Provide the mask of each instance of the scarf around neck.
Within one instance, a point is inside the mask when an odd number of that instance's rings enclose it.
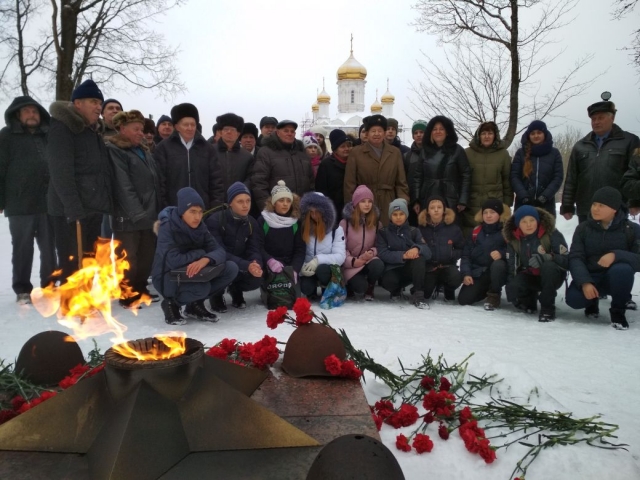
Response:
[[[270,212],[265,210],[260,213],[271,229],[272,228],[278,229],[281,228],[288,228],[293,226],[298,220],[297,218],[280,216],[274,212]]]

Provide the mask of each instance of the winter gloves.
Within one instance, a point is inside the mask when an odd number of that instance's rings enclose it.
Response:
[[[276,258],[272,258],[267,261],[267,264],[270,270],[275,273],[279,273],[283,271],[284,265],[280,262],[275,259]]]
[[[300,275],[310,277],[314,275],[319,263],[317,257],[314,257],[313,259],[308,262],[304,263],[301,270]]]
[[[551,261],[553,259],[553,255],[548,253],[540,254],[536,253],[531,256],[528,261],[528,266],[532,268],[536,268],[536,269],[540,268],[543,263],[547,261]]]

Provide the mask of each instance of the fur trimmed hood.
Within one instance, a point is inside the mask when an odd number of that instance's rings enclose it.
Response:
[[[475,151],[482,153],[492,153],[504,149],[504,144],[501,139],[498,127],[496,123],[492,121],[487,121],[489,122],[484,122],[477,128],[471,141],[468,146]],[[487,129],[485,128],[488,127],[493,131],[495,137],[493,143],[488,147],[482,146],[480,139],[480,134],[483,129]]]
[[[446,133],[446,138],[443,147],[443,149],[450,152],[454,151],[458,141],[458,136],[455,130],[453,121],[446,117],[438,114],[429,121],[426,127],[423,139],[423,148],[428,152],[438,150],[438,148],[435,144],[431,143],[431,135],[434,128],[437,123],[441,123],[445,129]]]
[[[498,220],[504,224],[505,224],[512,214],[511,209],[507,204],[503,204],[503,212],[500,216],[500,220]],[[474,221],[478,224],[482,223],[482,209],[480,209],[476,214],[474,217]]]
[[[291,207],[291,212],[290,217],[297,219],[301,219],[301,207],[300,209],[301,199],[297,194],[293,194],[293,199]],[[275,213],[274,205],[271,201],[271,196],[265,201],[264,210],[268,212]]]
[[[540,220],[538,228],[538,237],[541,237],[545,234],[551,235],[551,234],[555,229],[555,217],[545,210],[540,208],[536,207]],[[508,243],[517,240],[515,233],[518,227],[515,223],[515,216],[512,215],[504,224],[503,231],[503,236]],[[542,233],[540,227],[544,228]]]
[[[285,144],[282,143],[275,133],[274,134],[262,138],[262,142],[261,146],[264,147],[270,148],[274,150],[281,151],[286,150]],[[304,149],[302,141],[295,139],[293,144],[290,150],[296,150],[304,152]]]
[[[432,224],[430,216],[427,209],[423,209],[418,216],[418,224],[423,227],[429,225],[427,224]],[[446,208],[444,214],[443,221],[446,225],[450,225],[455,221],[456,215],[453,209]]]
[[[115,147],[122,149],[129,149],[134,148],[134,145],[126,138],[118,133],[118,134],[112,136],[105,139],[105,144],[111,144]],[[146,144],[140,143],[138,146],[145,151],[149,150]]]
[[[347,202],[342,211],[342,216],[347,222],[351,222],[351,221],[355,207],[354,207],[352,202]],[[379,222],[380,216],[380,211],[378,207],[374,204],[373,209],[376,216],[376,223]]]
[[[84,119],[75,109],[72,103],[65,101],[56,101],[51,104],[49,110],[53,118],[61,122],[71,130],[73,134],[80,134],[84,129],[89,126]]]
[[[332,201],[329,198],[318,192],[309,192],[304,194],[300,203],[301,219],[305,217],[311,208],[313,208],[318,211],[321,215],[327,231],[332,231],[336,223],[336,211]]]

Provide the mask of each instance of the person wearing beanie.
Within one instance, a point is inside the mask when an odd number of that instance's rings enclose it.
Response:
[[[640,271],[640,226],[628,219],[628,210],[619,191],[612,187],[607,186],[595,191],[588,220],[578,225],[574,233],[569,256],[569,268],[572,280],[566,295],[566,304],[575,309],[584,309],[585,317],[594,319],[599,317],[599,298],[603,295],[611,295],[610,319],[612,327],[621,330],[630,328],[624,312],[628,309],[633,309],[631,304],[631,291],[633,287],[635,273]]]
[[[522,137],[522,146],[515,154],[511,168],[510,180],[515,196],[515,210],[524,205],[530,205],[544,209],[556,217],[556,205],[555,196],[563,184],[564,170],[562,156],[559,150],[553,146],[553,136],[548,130],[545,123],[539,120],[534,120],[527,128]]]
[[[460,271],[463,276],[463,284],[458,295],[458,301],[460,305],[470,305],[485,299],[484,310],[492,311],[500,307],[502,290],[507,280],[506,243],[502,233],[503,226],[512,214],[509,206],[502,203],[502,198],[488,198],[483,203],[480,210],[476,215],[475,221],[478,225],[473,229],[466,241],[460,264]]]
[[[103,138],[106,139],[118,133],[113,123],[113,119],[117,113],[124,111],[122,105],[118,100],[109,98],[102,103],[101,112],[103,124],[101,129]]]
[[[367,141],[366,119],[369,117],[365,117],[363,120],[363,123],[359,126],[357,139],[354,141],[354,145],[352,146],[356,146],[361,145]]]
[[[331,266],[339,267],[344,263],[346,254],[345,249],[345,234],[341,226],[337,225],[337,216],[335,208],[330,199],[317,192],[308,192],[302,197],[300,208],[301,212],[302,238],[306,246],[304,263],[300,272],[301,277],[300,284],[302,293],[310,300],[319,300],[317,293],[317,284],[324,290],[331,280]]]
[[[174,127],[171,119],[169,116],[162,114],[156,123],[156,130],[157,134],[154,138],[154,143],[157,145],[162,141],[170,136],[174,132]]]
[[[251,181],[251,190],[257,206],[261,208],[269,197],[272,188],[276,185],[278,181],[283,180],[293,193],[301,196],[310,191],[314,190],[315,179],[313,169],[304,148],[302,141],[295,139],[297,126],[296,122],[289,120],[284,120],[278,123],[274,134],[264,137],[257,155]]]
[[[153,231],[153,226],[160,210],[160,184],[155,162],[146,143],[143,131],[148,122],[154,128],[154,123],[146,118],[137,110],[118,113],[113,119],[113,123],[118,133],[106,140],[107,148],[113,171],[113,184],[114,212],[111,223],[114,238],[120,242],[120,248],[125,251],[130,268],[125,273],[125,281],[131,288],[133,294],[120,299],[120,305],[125,308],[134,309],[140,307],[145,299],[159,300],[158,296],[150,293],[147,287],[147,282],[152,266],[156,244],[156,238]],[[123,294],[128,291],[123,289]]]
[[[30,294],[33,288],[31,281],[34,252],[34,238],[37,242],[40,258],[40,287],[47,287],[51,282],[53,273],[56,268],[56,256],[51,219],[47,213],[47,189],[49,185],[49,161],[46,154],[47,137],[50,123],[50,116],[46,109],[29,96],[18,96],[11,102],[4,115],[6,125],[0,131],[0,212],[7,217],[11,239],[12,286],[18,304],[22,305],[31,303]]]
[[[377,255],[383,261],[385,268],[380,282],[383,288],[390,292],[392,301],[400,301],[404,287],[413,284],[412,293],[410,302],[421,310],[429,307],[424,294],[425,265],[427,260],[431,258],[431,252],[425,243],[418,229],[408,224],[408,205],[406,199],[398,198],[390,202],[387,213],[390,219],[389,225],[379,229],[376,238]]]
[[[197,129],[199,118],[198,108],[189,103],[184,103],[174,106],[171,110],[171,119],[175,128],[169,137],[159,143],[156,147],[153,155],[160,173],[163,206],[177,205],[177,192],[183,187],[191,187],[197,191],[205,203],[205,210],[224,204],[225,197],[225,179],[222,172],[222,168],[216,149],[202,135]]]
[[[228,208],[222,209],[208,216],[205,222],[208,229],[219,244],[223,246],[226,252],[226,259],[235,263],[239,269],[239,273],[228,289],[232,299],[232,306],[238,309],[246,308],[243,292],[257,290],[262,284],[263,266],[261,247],[261,232],[255,219],[249,215],[251,207],[251,192],[244,183],[237,181],[230,186],[227,191],[227,200]],[[222,291],[210,298],[211,309],[221,313],[227,312],[226,302]]]
[[[568,248],[563,235],[555,227],[555,217],[545,210],[528,205],[523,205],[515,211],[511,218],[504,223],[503,235],[507,243],[507,282],[506,287],[507,299],[518,309],[528,313],[536,313],[538,299],[540,303],[539,322],[548,322],[556,319],[555,299],[558,291],[564,282],[569,265]]]
[[[239,140],[241,147],[248,151],[255,159],[257,152],[257,148],[258,130],[255,124],[248,122],[244,124]]]
[[[292,192],[284,181],[278,181],[271,191],[271,196],[266,202],[260,216],[257,221],[258,225],[258,230],[264,233],[261,251],[263,262],[269,272],[280,273],[284,271],[293,274],[293,281],[296,285],[305,260],[306,246],[302,238],[300,203],[300,197]],[[261,296],[266,306],[268,302],[267,287],[268,275],[265,275],[262,287]]]
[[[102,93],[93,80],[86,80],[73,91],[71,103],[64,101],[54,102],[50,107],[51,118],[46,149],[50,176],[48,191],[48,212],[51,217],[54,230],[56,248],[59,261],[60,277],[62,281],[77,270],[79,264],[77,239],[79,231],[84,252],[92,252],[95,244],[101,234],[103,214],[110,215],[113,207],[110,163],[105,144],[99,133],[99,120],[103,98]]]
[[[376,240],[377,232],[382,225],[379,221],[380,213],[375,204],[374,194],[364,185],[360,185],[356,189],[350,202],[343,207],[343,220],[339,223],[345,233],[346,260],[342,266],[344,278],[349,288],[357,300],[373,301],[374,297],[374,291],[375,285],[381,277],[384,271],[384,263],[377,257]]]
[[[498,199],[501,204],[513,205],[513,193],[511,183],[511,157],[501,140],[498,126],[491,121],[481,123],[465,151],[470,166],[473,172],[470,185],[470,195],[467,208],[461,215],[463,232],[467,238],[471,232],[482,220],[481,207],[488,198]]]
[[[262,146],[265,138],[268,137],[274,133],[279,122],[276,117],[265,116],[261,118],[259,125],[260,131],[260,135],[258,138],[258,146]]]
[[[605,185],[615,188],[621,188],[623,195],[629,199],[636,199],[638,194],[625,187],[624,175],[633,164],[632,159],[636,150],[640,145],[640,139],[636,135],[621,129],[615,122],[616,108],[612,101],[603,101],[592,104],[587,110],[591,123],[592,131],[574,145],[570,155],[563,190],[560,212],[568,221],[577,213],[580,223],[587,221],[594,193]]]
[[[471,179],[471,169],[465,151],[458,143],[458,138],[453,122],[448,118],[440,115],[434,117],[428,122],[423,140],[422,164],[417,167],[410,187],[411,191],[411,204],[416,213],[427,207],[426,200],[435,194],[444,198],[446,202],[445,207],[453,210],[457,213],[463,212],[469,203]]]
[[[303,134],[302,140],[305,151],[309,157],[313,171],[315,177],[321,161],[323,157],[323,152],[320,146],[315,134],[310,131],[308,131]]]
[[[425,271],[424,294],[426,298],[437,298],[439,291],[443,289],[445,301],[455,301],[455,290],[461,285],[462,277],[456,263],[461,258],[464,245],[464,237],[461,229],[457,223],[455,211],[446,207],[444,198],[437,196],[432,196],[427,201],[427,208],[418,214],[418,222],[421,235],[431,252],[431,258],[426,262]]]
[[[255,161],[254,157],[246,150],[241,147],[238,139],[244,126],[244,119],[241,117],[232,113],[227,113],[216,118],[216,125],[220,132],[220,138],[213,145],[217,158],[223,181],[223,189],[228,190],[230,186],[236,182],[242,182],[249,188],[251,175]]]
[[[398,135],[398,129],[399,125],[397,120],[393,118],[387,118],[387,127],[385,133],[385,141],[390,145],[394,146],[400,150],[403,157],[410,152],[410,148],[402,143]]]
[[[188,186],[177,191],[177,206],[170,206],[160,212],[156,229],[158,237],[151,275],[154,287],[163,297],[161,305],[167,325],[184,325],[187,318],[208,322],[216,322],[220,319],[206,308],[204,299],[223,291],[235,278],[238,273],[238,266],[233,262],[227,260],[224,248],[216,241],[202,221],[205,203],[196,190]],[[171,278],[171,270],[186,269],[186,275],[192,277],[200,272],[204,267],[216,267],[221,270],[213,279],[206,281],[177,282]]]
[[[396,198],[404,198],[409,201],[409,192],[401,153],[399,149],[385,142],[385,133],[387,126],[387,119],[381,115],[373,115],[366,118],[367,142],[352,149],[346,165],[344,184],[344,199],[350,199],[358,185],[366,185],[374,194],[376,201],[381,213],[380,222],[386,226],[389,222],[388,209],[392,200]]]
[[[333,202],[337,212],[342,212],[345,204],[344,197],[344,182],[346,162],[353,145],[352,139],[339,129],[333,129],[329,135],[329,139],[332,152],[321,161],[315,180],[315,190],[330,198]]]
[[[325,128],[319,125],[315,125],[308,130],[314,134],[322,151],[322,159],[326,158],[329,154],[326,143],[327,132]]]
[[[416,120],[413,124],[411,129],[413,142],[409,150],[403,156],[403,161],[408,185],[410,186],[416,174],[416,169],[420,167],[422,162],[421,158],[422,144],[425,130],[427,124],[426,120]],[[417,214],[413,209],[409,209],[409,224],[413,226],[417,226]]]

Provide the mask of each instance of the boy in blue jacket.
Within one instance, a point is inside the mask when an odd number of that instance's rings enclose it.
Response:
[[[161,304],[166,323],[173,325],[184,325],[186,321],[179,308],[185,304],[184,315],[189,318],[212,322],[218,322],[217,316],[206,309],[203,300],[224,290],[238,274],[237,264],[226,260],[226,253],[223,247],[218,244],[202,222],[204,206],[203,200],[193,188],[186,187],[179,190],[177,194],[178,207],[167,207],[159,215],[160,223],[156,251],[152,271],[153,285],[164,298]],[[180,283],[170,280],[171,270],[187,267],[187,276],[192,277],[206,266],[225,264],[223,272],[211,281]]]

